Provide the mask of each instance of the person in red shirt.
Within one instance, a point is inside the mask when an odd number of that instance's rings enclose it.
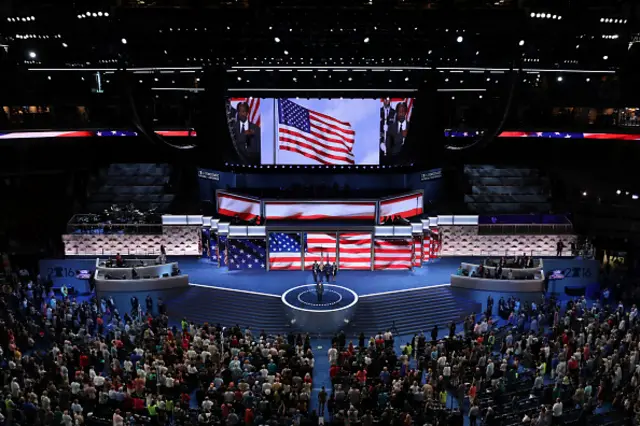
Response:
[[[181,405],[183,410],[187,410],[189,407],[191,397],[190,397],[187,393],[183,392],[180,397],[180,399]]]
[[[84,372],[88,373],[89,362],[89,358],[85,353],[81,354],[79,362],[80,362],[80,366]]]
[[[249,408],[248,407],[245,411],[244,420],[246,426],[252,426],[254,418],[254,416],[253,409]]]
[[[362,384],[366,383],[367,373],[366,369],[360,369],[356,374],[356,379]]]

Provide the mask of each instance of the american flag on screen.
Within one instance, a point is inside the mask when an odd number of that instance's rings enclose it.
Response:
[[[230,239],[228,244],[229,270],[256,269],[265,269],[266,246],[265,241],[260,239]]]
[[[411,269],[414,250],[412,237],[402,239],[391,239],[387,240],[379,239],[375,239],[374,256],[374,269],[379,270],[393,269],[400,270]]]
[[[407,106],[407,113],[406,117],[407,121],[411,122],[411,118],[414,100],[413,98],[389,98],[392,106],[394,109],[397,105],[397,103],[404,102]],[[381,99],[381,103],[385,103],[384,102],[385,99]]]
[[[261,121],[260,106],[261,98],[247,97],[249,98],[232,98],[230,102],[244,102],[248,103],[249,107],[249,122],[256,124],[259,128],[261,125]]]
[[[273,232],[269,234],[269,266],[270,270],[301,270],[301,245],[300,234],[282,233]]]
[[[305,240],[305,269],[311,269],[315,261],[320,263],[335,262],[336,258],[336,251],[337,241],[335,233],[306,233]]]
[[[355,133],[350,123],[341,121],[334,117],[305,108],[287,99],[278,99],[278,150],[294,152],[314,160],[323,165],[349,165],[354,164],[353,148],[355,141]]]
[[[371,270],[371,254],[372,238],[370,233],[348,233],[339,235],[339,269],[362,270]]]

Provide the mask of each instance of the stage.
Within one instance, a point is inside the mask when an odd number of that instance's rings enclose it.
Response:
[[[178,257],[181,271],[189,276],[191,284],[205,286],[256,292],[279,296],[291,288],[301,285],[314,283],[311,271],[285,271],[241,270],[229,271],[227,267],[218,268],[217,264],[205,259]],[[346,287],[354,291],[360,296],[364,296],[379,293],[449,284],[451,274],[455,272],[465,258],[461,257],[437,259],[430,263],[424,263],[422,268],[416,268],[412,271],[408,270],[404,271],[393,270],[383,271],[340,271],[337,277],[336,284]]]

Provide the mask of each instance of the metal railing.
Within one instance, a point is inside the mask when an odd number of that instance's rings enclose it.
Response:
[[[570,224],[484,224],[482,225],[478,225],[478,234],[481,235],[554,235],[569,234],[573,233],[573,226]]]

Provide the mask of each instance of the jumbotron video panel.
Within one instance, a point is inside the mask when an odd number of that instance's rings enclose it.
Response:
[[[414,101],[410,98],[354,99],[230,98],[227,107],[228,122],[235,150],[242,163],[254,165],[322,165],[326,166],[400,164],[406,161],[407,141]]]

